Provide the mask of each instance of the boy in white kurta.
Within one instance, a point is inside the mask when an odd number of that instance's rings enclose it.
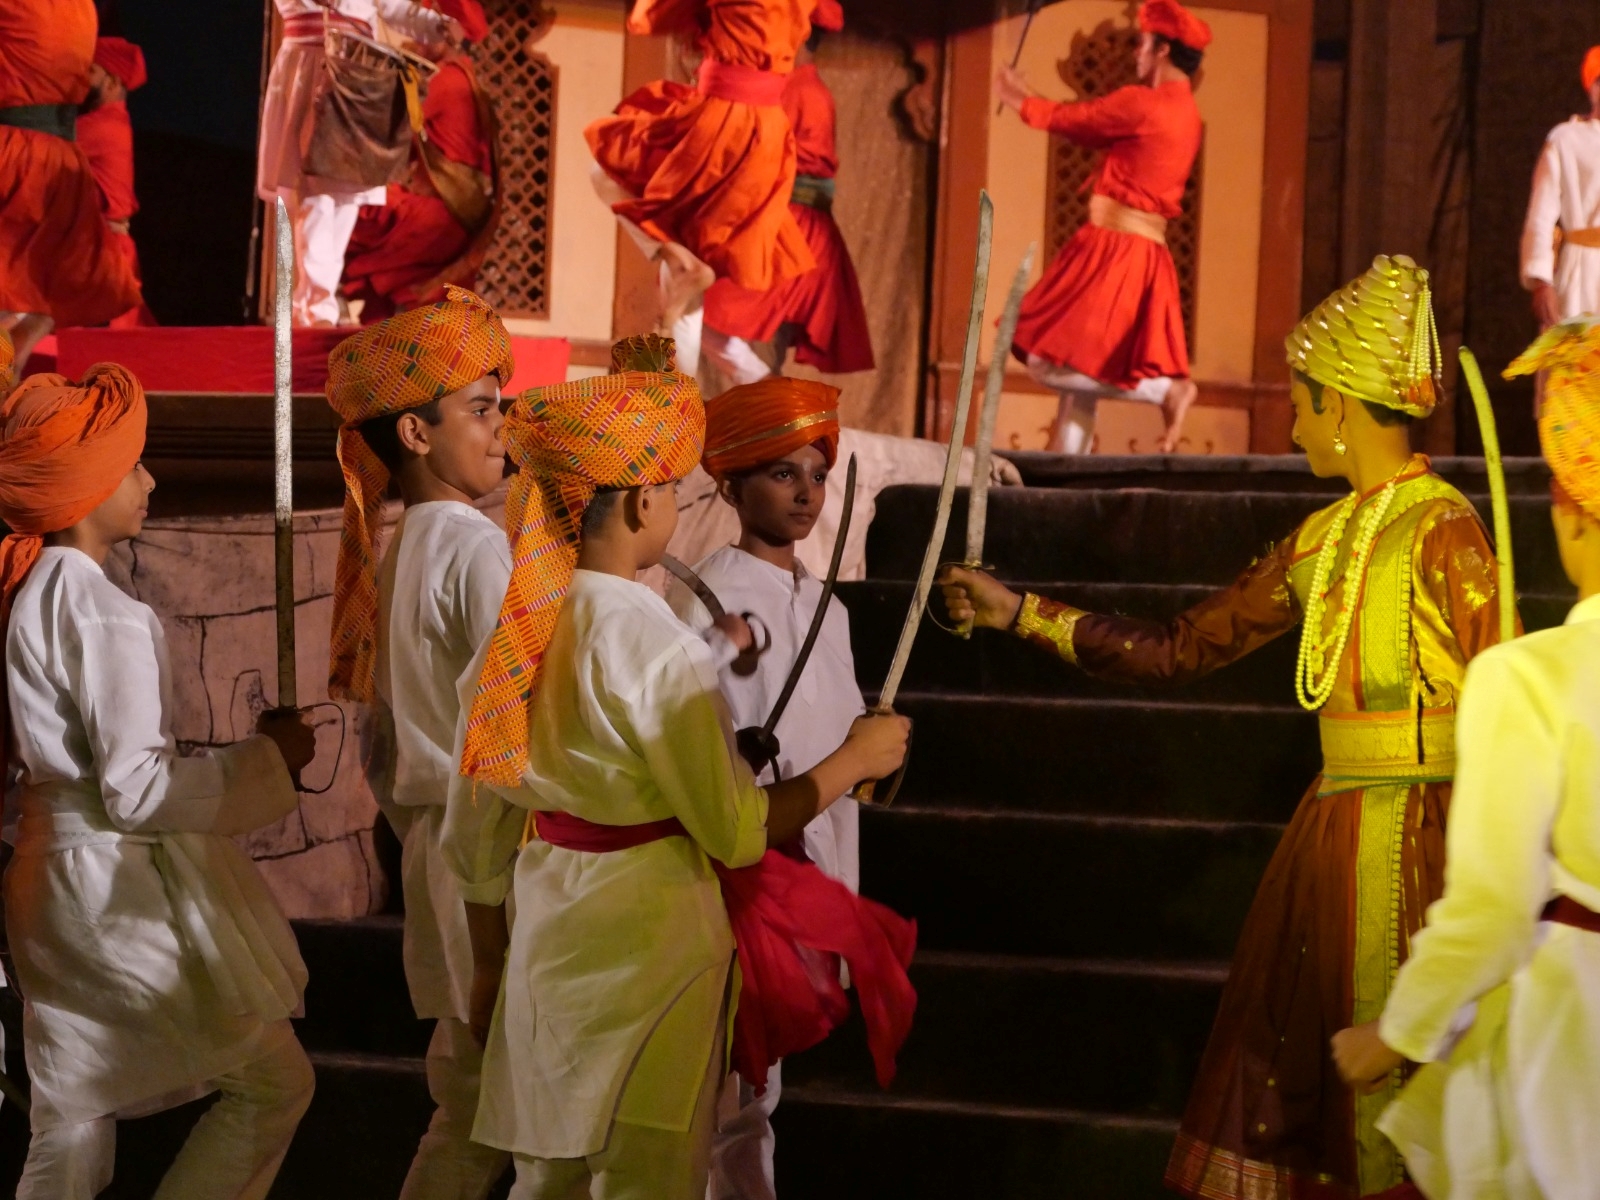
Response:
[[[1381,1118],[1380,1127],[1402,1151],[1412,1178],[1429,1200],[1588,1200],[1600,1187],[1600,861],[1600,470],[1600,329],[1565,325],[1549,331],[1507,372],[1548,371],[1541,440],[1554,476],[1553,522],[1563,565],[1581,595],[1564,624],[1485,651],[1468,668],[1457,723],[1458,768],[1451,806],[1445,893],[1430,909],[1378,1022],[1343,1032],[1334,1039],[1335,1058],[1346,1079],[1361,1088],[1409,1060],[1426,1064]]]
[[[822,596],[822,584],[797,559],[794,547],[810,533],[822,509],[828,474],[838,456],[837,388],[813,381],[774,377],[728,390],[708,403],[704,467],[741,520],[740,541],[713,552],[694,569],[728,611],[754,616],[770,636],[770,646],[752,666],[730,663],[718,673],[737,729],[764,726],[796,660]],[[775,766],[783,779],[798,776],[824,759],[842,740],[863,708],[850,643],[848,615],[837,598],[830,598],[828,615],[775,733],[780,749]],[[773,1064],[762,1096],[738,1076],[729,1078],[713,1151],[711,1200],[758,1200],[775,1196],[772,1118],[781,1089],[779,1064]],[[836,803],[806,827],[801,844],[804,854],[826,874],[856,891],[859,885],[859,808]],[[708,629],[712,617],[687,588],[676,584],[668,594],[675,613],[693,629]],[[759,767],[758,782],[774,782],[772,765]]]
[[[293,812],[297,798],[293,777],[315,750],[310,730],[294,715],[264,718],[261,736],[195,756],[180,756],[170,728],[171,676],[163,633],[155,614],[108,581],[102,567],[111,547],[138,534],[153,483],[141,464],[146,410],[140,385],[120,367],[98,366],[78,388],[58,376],[32,376],[0,406],[0,516],[14,532],[0,546],[0,602],[6,610],[7,758],[20,769],[16,855],[5,877],[7,931],[25,1001],[23,1038],[33,1087],[32,1141],[17,1195],[25,1200],[89,1200],[112,1181],[116,1118],[156,1111],[216,1090],[222,1095],[196,1127],[162,1183],[161,1197],[264,1198],[313,1091],[312,1072],[287,1019],[299,1007],[307,977],[291,930],[250,860],[231,838]]]
[[[476,785],[476,803],[449,806],[444,850],[470,901],[490,906],[517,894],[504,986],[489,1035],[476,1136],[516,1153],[516,1199],[702,1200],[724,1057],[734,943],[712,861],[735,867],[758,862],[770,841],[792,838],[856,778],[888,773],[903,755],[905,727],[899,720],[870,721],[810,775],[763,790],[737,755],[712,653],[634,574],[658,561],[677,522],[673,483],[698,460],[704,419],[694,382],[672,371],[669,344],[651,338],[633,352],[652,355],[655,367],[529,392],[511,410],[505,437],[522,470],[507,506],[518,564],[463,735],[463,768],[495,786]],[[750,631],[735,618],[723,630],[738,646],[749,647]],[[493,956],[500,947],[479,937],[474,951]]]
[[[1589,103],[1589,112],[1571,118],[1550,130],[1535,168],[1521,241],[1521,276],[1523,286],[1531,293],[1534,311],[1542,327],[1600,312],[1600,47],[1591,48],[1583,63],[1582,81]]]
[[[341,547],[341,573],[347,584],[333,636],[342,645],[375,643],[370,681],[349,657],[333,681],[337,692],[380,700],[391,719],[393,750],[374,764],[385,812],[403,842],[404,965],[417,1017],[437,1020],[427,1056],[429,1090],[436,1107],[401,1191],[402,1200],[481,1200],[508,1167],[506,1153],[471,1141],[483,1055],[469,1028],[474,969],[463,900],[439,850],[460,715],[459,688],[496,622],[512,567],[505,533],[474,506],[500,486],[505,466],[499,391],[513,370],[509,342],[498,316],[475,296],[458,291],[449,298],[378,322],[340,344],[331,356],[327,396],[348,424],[341,432],[341,456],[346,463],[353,519]],[[375,467],[396,480],[405,508],[376,575],[376,620],[368,628],[375,526],[355,517],[384,492],[372,483]]]

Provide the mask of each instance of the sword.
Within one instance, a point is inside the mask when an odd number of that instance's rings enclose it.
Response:
[[[782,689],[765,723],[759,727],[748,727],[737,732],[736,741],[740,752],[758,774],[769,762],[772,766],[775,780],[782,779],[777,760],[781,747],[774,731],[793,694],[824,623],[835,587],[853,512],[857,466],[856,456],[852,454],[848,462],[842,513],[827,577],[805,638]]]
[[[297,709],[297,698],[292,474],[292,360],[290,322],[291,292],[294,268],[290,224],[283,198],[275,199],[274,416],[275,507],[274,511],[275,593],[277,647],[277,707],[283,710]]]
[[[715,623],[728,615],[726,609],[712,590],[696,572],[674,556],[663,553],[660,564],[691,591],[705,607]],[[764,629],[765,645],[753,646],[750,651],[741,652],[732,666],[736,674],[748,675],[754,672],[757,658],[771,646],[771,632]],[[741,614],[748,623],[761,624],[751,613]]]
[[[891,713],[926,606],[948,526],[960,466],[976,370],[976,361],[984,311],[992,243],[993,206],[987,191],[980,191],[977,250],[966,340],[956,407],[933,529],[925,551],[911,603],[882,690],[869,714],[884,715]],[[850,794],[860,802],[890,805],[898,791],[905,772],[905,762],[886,780],[860,782]],[[876,792],[880,784],[884,788],[881,796]]]
[[[1033,22],[1043,0],[1030,0],[1023,28],[1019,36],[1010,64],[1011,69],[1015,69],[1018,65]],[[1005,105],[1003,101],[997,105],[996,116],[1003,115]]]

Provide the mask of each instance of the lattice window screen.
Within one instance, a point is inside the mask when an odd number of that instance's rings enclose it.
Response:
[[[1061,77],[1080,99],[1096,98],[1137,80],[1132,58],[1139,39],[1138,31],[1105,20],[1091,32],[1076,32],[1069,55],[1058,64]],[[1099,166],[1100,154],[1052,135],[1050,149],[1045,242],[1052,257],[1087,218],[1089,192],[1086,185]],[[1192,349],[1194,342],[1194,308],[1198,267],[1200,204],[1205,149],[1203,141],[1186,186],[1181,215],[1167,224],[1167,241],[1177,269],[1186,336]]]
[[[546,318],[550,315],[557,82],[557,69],[531,46],[549,17],[538,0],[485,0],[491,33],[470,51],[479,80],[491,98],[498,118],[502,199],[500,224],[479,274],[478,290],[505,316]]]

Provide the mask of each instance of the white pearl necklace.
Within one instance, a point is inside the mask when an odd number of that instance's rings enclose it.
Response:
[[[1399,476],[1390,479],[1378,499],[1361,519],[1352,553],[1344,575],[1345,587],[1334,628],[1323,636],[1328,596],[1334,584],[1330,577],[1349,520],[1358,505],[1358,497],[1354,492],[1342,503],[1329,530],[1316,563],[1303,622],[1296,672],[1296,686],[1299,703],[1307,710],[1316,711],[1327,703],[1337,685],[1338,673],[1354,621],[1355,612],[1371,551],[1396,493]]]

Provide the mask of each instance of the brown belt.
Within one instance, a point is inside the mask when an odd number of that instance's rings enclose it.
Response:
[[[1547,904],[1541,914],[1541,920],[1572,926],[1586,931],[1600,933],[1600,916],[1577,901],[1565,895],[1559,895]]]
[[[1088,217],[1089,223],[1095,226],[1142,237],[1160,244],[1166,244],[1167,219],[1158,214],[1130,207],[1108,196],[1096,193],[1090,196]]]

